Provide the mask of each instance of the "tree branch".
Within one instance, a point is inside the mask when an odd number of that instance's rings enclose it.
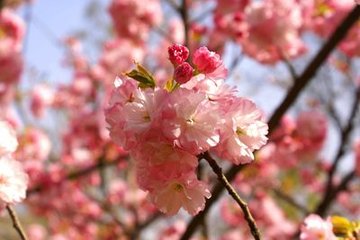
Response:
[[[226,188],[228,192],[234,200],[235,200],[242,210],[244,214],[244,217],[247,222],[250,229],[250,231],[255,240],[260,240],[261,238],[260,233],[257,226],[255,221],[248,207],[247,203],[243,200],[241,198],[237,193],[233,187],[231,185],[224,174],[223,174],[222,170],[218,165],[214,159],[210,156],[208,152],[206,152],[200,156],[200,158],[204,158],[209,164],[217,176],[222,185]]]
[[[281,199],[286,202],[300,211],[305,215],[307,215],[309,214],[309,210],[304,206],[303,206],[297,202],[290,196],[281,191],[282,190],[277,189],[273,189],[273,193],[280,199]]]
[[[336,197],[340,190],[334,189],[333,184],[333,178],[335,174],[339,164],[345,152],[345,146],[346,146],[350,136],[350,134],[354,127],[354,122],[360,103],[360,86],[356,91],[354,95],[354,101],[348,121],[347,125],[342,129],[340,138],[341,138],[339,147],[336,155],[330,169],[328,173],[327,181],[324,195],[322,201],[318,205],[316,209],[316,213],[321,216],[325,215],[332,202]],[[350,178],[348,181],[352,180]],[[344,186],[341,187],[344,188]]]
[[[181,16],[184,27],[185,39],[185,46],[189,48],[190,47],[189,30],[189,24],[188,9],[188,5],[187,0],[182,0],[182,5],[180,9],[179,8],[179,12]]]
[[[210,210],[211,206],[219,199],[224,189],[222,184],[218,183],[213,187],[211,192],[212,194],[211,198],[206,201],[205,207],[202,211],[192,218],[187,227],[186,231],[185,231],[180,239],[183,240],[188,240],[196,230],[199,225],[200,225],[207,214]],[[230,181],[229,179],[234,179],[238,172],[246,166],[244,165],[237,165],[226,172],[225,177]]]
[[[13,225],[13,226],[19,235],[21,240],[26,240],[28,239],[25,232],[22,228],[21,224],[14,209],[9,205],[7,205],[6,208],[11,218]]]
[[[289,91],[287,95],[283,101],[272,116],[269,122],[269,131],[271,132],[277,125],[284,114],[290,107],[295,101],[301,92],[314,76],[317,71],[327,58],[332,51],[340,42],[346,35],[348,31],[358,19],[360,15],[360,6],[356,6],[342,22],[324,45],[305,70],[296,80],[294,85]]]

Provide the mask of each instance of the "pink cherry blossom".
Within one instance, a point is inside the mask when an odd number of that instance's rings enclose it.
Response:
[[[193,74],[193,69],[189,63],[185,62],[180,65],[176,67],[174,74],[175,81],[180,84],[183,84],[187,82],[192,78]]]
[[[0,159],[0,202],[7,204],[12,204],[20,202],[26,197],[26,192],[28,180],[28,176],[24,171],[20,163],[8,156],[2,156]]]
[[[14,129],[8,123],[4,121],[0,121],[0,137],[1,135],[0,142],[0,157],[14,152],[18,146],[18,142],[16,137],[16,133]]]
[[[153,92],[152,90],[142,91],[139,89],[133,89],[135,90],[126,97],[131,98],[126,101],[128,102],[123,102],[124,99],[118,99],[115,96],[111,101],[114,105],[107,110],[107,120],[111,127],[111,136],[116,136],[116,141],[119,141],[120,144],[127,149],[136,145],[139,141],[150,128],[154,121],[156,113],[155,107],[162,97],[164,93],[162,90]],[[127,86],[132,86],[125,83],[120,85],[118,91],[126,91]]]
[[[336,240],[336,236],[333,234],[332,229],[333,227],[331,222],[330,219],[326,220],[324,220],[320,217],[319,216],[314,214],[310,214],[309,216],[305,218],[304,223],[304,224],[301,228],[300,240],[316,240],[320,239],[329,240]]]
[[[31,160],[42,161],[40,162],[47,160],[49,156],[52,147],[51,142],[47,134],[43,130],[32,127],[24,129],[23,134],[18,137],[19,141],[19,146],[15,154],[16,159],[20,159],[23,161]]]
[[[229,106],[224,109],[226,115],[225,120],[225,126],[221,133],[221,140],[219,144],[215,149],[216,153],[221,157],[229,160],[236,164],[248,163],[254,159],[253,151],[258,149],[266,143],[267,139],[266,135],[268,132],[268,126],[263,120],[262,114],[256,107],[252,101],[242,98],[238,98]]]
[[[32,93],[30,106],[31,110],[34,115],[34,116],[38,118],[43,117],[46,107],[50,107],[54,100],[54,94],[52,90],[49,86],[45,85],[41,84],[43,85],[38,85],[33,88]]]
[[[160,210],[168,215],[173,215],[177,213],[182,206],[187,212],[188,212],[192,215],[196,215],[199,211],[203,209],[205,204],[205,198],[210,198],[211,195],[205,184],[201,181],[197,180],[195,176],[191,176],[183,175],[176,179],[172,179],[169,181],[158,182],[159,186],[152,192],[150,192],[150,198],[152,201]]]
[[[0,15],[0,60],[6,57],[10,57],[13,53],[21,51],[22,47],[22,43],[25,31],[25,27],[24,23],[20,17],[15,14],[12,10],[6,8],[1,10]]]
[[[360,25],[358,24],[351,28],[346,37],[340,44],[339,47],[339,49],[349,57],[355,57],[360,56],[360,46],[359,42],[360,36]]]
[[[189,49],[186,47],[182,45],[178,44],[174,44],[168,48],[168,53],[170,62],[175,66],[179,65],[186,61],[189,56]]]
[[[248,26],[248,35],[239,41],[245,53],[262,63],[272,64],[284,58],[292,59],[303,54],[306,50],[305,46],[300,37],[300,31],[303,24],[301,16],[301,9],[295,0],[267,0],[263,1],[253,1],[245,10],[245,21]]]
[[[210,77],[210,76],[218,78],[222,78],[226,77],[227,73],[227,72],[219,55],[216,53],[208,50],[207,47],[201,47],[195,51],[193,58],[193,62],[196,67],[196,69],[200,72],[205,74]]]
[[[309,151],[312,149],[317,150],[321,149],[326,138],[328,126],[326,117],[321,112],[313,110],[314,111],[308,111],[300,113],[298,117],[296,122],[297,126],[295,134],[299,137],[305,149]]]
[[[103,47],[102,54],[96,67],[93,69],[99,77],[101,81],[104,81],[110,85],[113,81],[116,76],[130,70],[134,62],[142,62],[144,58],[146,49],[144,45],[134,43],[130,40],[119,38],[106,41]]]
[[[186,228],[186,224],[185,222],[181,220],[177,220],[177,221],[168,227],[161,231],[160,235],[159,240],[173,240],[178,239],[180,238],[182,233],[184,232]]]
[[[20,79],[21,74],[23,70],[23,60],[22,56],[20,52],[12,52],[10,55],[2,58],[0,56],[0,82],[7,83],[5,84],[10,84],[17,83]]]
[[[44,240],[47,234],[46,228],[43,226],[39,224],[31,224],[27,229],[27,233],[30,240]]]
[[[152,191],[159,182],[175,178],[184,173],[188,173],[194,171],[198,164],[197,157],[185,151],[175,147],[171,144],[156,141],[152,142],[148,140],[146,144],[141,144],[137,147],[142,151],[134,151],[133,154],[137,161],[136,164],[137,178],[139,186],[144,190]]]
[[[117,31],[118,35],[122,37],[129,38],[136,41],[146,41],[148,37],[150,28],[160,24],[162,20],[162,13],[161,8],[160,1],[156,0],[147,1],[145,5],[141,0],[113,0],[110,5],[108,10],[111,16],[115,26],[115,30]]]
[[[225,1],[217,0],[218,5],[214,14],[214,21],[216,28],[217,35],[221,33],[229,36],[238,41],[242,38],[246,36],[247,32],[247,25],[244,18],[245,18],[244,11],[246,7],[250,1],[248,0],[235,0]]]
[[[165,136],[172,140],[174,144],[194,154],[198,154],[207,150],[211,147],[213,147],[217,145],[219,141],[219,133],[217,130],[219,122],[219,119],[217,115],[213,110],[213,106],[206,98],[204,94],[199,93],[195,93],[186,89],[179,89],[170,95],[170,97],[162,112],[163,122],[162,129]]]
[[[312,12],[312,24],[310,27],[311,29],[322,37],[328,37],[340,23],[344,19],[348,12],[353,8],[354,4],[354,0],[345,0],[341,1],[333,0],[325,0],[327,1],[321,0],[323,1],[314,1]]]

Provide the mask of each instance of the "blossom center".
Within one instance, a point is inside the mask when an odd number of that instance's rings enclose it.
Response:
[[[2,28],[0,26],[0,39],[1,39],[5,38],[7,34],[6,35],[6,31]]]
[[[178,192],[182,192],[184,188],[181,184],[177,183],[176,182],[173,186],[174,191]]]
[[[128,100],[126,101],[130,103],[134,102],[135,98],[132,92],[129,96]]]
[[[148,122],[151,120],[150,116],[148,114],[144,116],[143,119]]]
[[[243,129],[238,127],[236,130],[236,134],[239,136],[241,136],[246,135],[246,133]]]
[[[8,182],[7,181],[5,177],[0,175],[0,185],[4,185]]]
[[[187,119],[186,121],[189,125],[193,125],[195,121],[193,120],[195,119],[189,118],[191,119]]]

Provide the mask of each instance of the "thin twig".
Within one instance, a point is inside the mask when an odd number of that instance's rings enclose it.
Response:
[[[273,191],[276,196],[289,204],[299,210],[305,215],[307,215],[309,214],[309,210],[304,206],[303,206],[297,202],[291,197],[286,194],[280,190],[278,189],[273,189]]]
[[[221,169],[213,158],[206,152],[200,156],[205,159],[209,164],[217,176],[219,180],[227,190],[228,192],[231,196],[238,204],[242,210],[244,214],[244,217],[247,222],[250,229],[250,231],[255,240],[260,240],[261,238],[260,233],[257,226],[255,221],[248,207],[247,203],[243,200],[241,198],[237,193],[234,188],[233,188],[224,174]]]
[[[166,1],[175,11],[179,11],[180,8],[174,0],[168,0]]]
[[[6,208],[12,220],[13,226],[19,235],[21,240],[26,240],[28,239],[25,232],[22,227],[20,222],[14,209],[9,205],[7,205]]]
[[[333,179],[339,164],[345,152],[345,147],[350,137],[350,133],[351,133],[354,127],[356,115],[358,109],[360,104],[360,86],[354,95],[354,101],[348,121],[347,125],[342,129],[340,138],[340,142],[339,147],[333,162],[329,171],[325,188],[324,195],[321,202],[318,205],[316,209],[316,213],[321,216],[324,216],[329,207],[339,191],[334,191],[333,186]]]
[[[357,21],[360,15],[360,6],[356,6],[349,14],[331,36],[318,53],[313,59],[303,73],[296,79],[295,83],[288,93],[285,98],[280,105],[276,110],[272,116],[269,122],[269,132],[271,132],[275,129],[279,122],[282,117],[285,113],[295,101],[298,97],[302,91],[315,75],[317,71],[320,67],[325,61],[329,55],[345,36],[348,31]]]
[[[277,48],[279,49],[277,49],[284,62],[284,63],[287,67],[292,77],[292,80],[294,80],[298,78],[298,75],[297,75],[295,67],[293,66],[289,59],[289,58],[283,50],[279,47]]]
[[[332,180],[332,179],[337,169],[340,159],[343,154],[345,150],[345,145],[346,145],[349,138],[351,132],[354,127],[354,119],[355,119],[360,102],[360,86],[356,91],[354,95],[354,100],[348,122],[345,128],[342,130],[341,135],[341,143],[339,147],[339,149],[336,156],[331,168],[329,172],[329,180],[331,184]]]
[[[185,231],[180,239],[182,240],[186,240],[190,239],[190,238],[195,231],[197,227],[201,224],[203,220],[210,210],[212,205],[217,202],[217,201],[220,197],[224,189],[223,185],[221,183],[217,183],[212,189],[211,193],[212,195],[210,199],[207,199],[204,209],[194,217],[191,220],[188,224],[188,225]],[[230,181],[230,179],[234,179],[238,172],[239,172],[247,165],[236,165],[236,166],[227,171],[225,175],[228,180]]]

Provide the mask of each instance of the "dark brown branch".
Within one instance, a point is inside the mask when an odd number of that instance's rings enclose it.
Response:
[[[287,95],[280,105],[276,110],[270,119],[269,124],[269,129],[271,133],[277,125],[282,117],[285,113],[295,101],[299,95],[305,87],[313,78],[317,71],[327,58],[329,55],[345,36],[348,31],[358,19],[360,15],[360,6],[356,6],[349,14],[331,36],[318,53],[310,63],[303,73],[297,78],[294,85],[289,91]]]
[[[184,27],[185,39],[185,46],[189,48],[190,47],[189,30],[189,22],[188,9],[188,5],[187,0],[182,0],[182,5],[180,9],[179,8],[179,12],[181,16]]]
[[[335,174],[339,164],[345,152],[346,146],[350,137],[350,133],[351,133],[354,127],[356,116],[360,103],[360,88],[358,88],[354,95],[354,101],[348,121],[347,125],[342,129],[340,138],[340,142],[339,147],[333,162],[329,171],[324,194],[322,201],[318,205],[315,212],[321,216],[325,215],[332,202],[336,198],[338,191],[333,189],[333,178]]]
[[[146,228],[162,216],[164,215],[162,214],[158,212],[159,213],[156,213],[151,216],[143,222],[137,225],[133,231],[129,232],[130,239],[137,239],[142,230]]]
[[[231,196],[237,203],[243,211],[244,217],[247,222],[250,229],[250,231],[255,240],[260,240],[261,238],[260,233],[257,226],[255,221],[248,207],[247,203],[243,200],[241,198],[237,193],[234,188],[233,188],[224,174],[221,169],[213,158],[207,152],[200,156],[205,159],[209,164],[217,176],[221,184],[226,188],[228,192]]]
[[[355,93],[354,96],[354,100],[348,122],[345,128],[342,130],[341,135],[341,143],[340,145],[334,161],[331,168],[329,172],[329,179],[330,185],[332,180],[332,179],[336,171],[342,155],[344,154],[345,150],[345,145],[346,145],[349,138],[350,134],[354,127],[354,120],[356,116],[360,101],[360,88],[358,88]]]
[[[176,11],[179,11],[180,7],[178,6],[174,0],[169,0],[165,1]]]
[[[205,207],[199,214],[192,218],[192,219],[189,223],[186,230],[183,235],[182,234],[181,240],[186,240],[190,238],[195,231],[198,226],[200,225],[207,214],[210,210],[211,206],[219,199],[224,189],[222,184],[218,183],[213,187],[211,191],[212,195],[210,199],[207,199]],[[225,175],[228,180],[230,179],[234,179],[237,174],[240,170],[244,168],[245,165],[240,165],[233,167],[227,171]]]
[[[324,197],[314,212],[323,217],[324,217],[327,212],[327,211],[340,192],[346,190],[348,186],[349,183],[354,179],[355,175],[355,171],[351,171],[353,172],[348,173],[337,186],[332,188],[328,190],[324,196]]]
[[[269,135],[273,132],[284,114],[290,108],[306,85],[310,82],[317,71],[337,45],[345,36],[348,31],[356,22],[360,15],[360,6],[356,6],[338,27],[318,53],[295,82],[294,86],[289,90],[287,95],[271,117],[269,121]],[[212,190],[212,198],[207,201],[204,210],[201,212],[191,220],[186,230],[181,239],[184,240],[190,238],[200,223],[211,207],[217,200],[223,191],[223,187],[221,183],[217,183]],[[243,166],[232,166],[225,174],[230,183],[233,180],[239,171],[245,167]]]
[[[9,205],[5,207],[6,208],[11,218],[13,225],[13,226],[19,235],[21,240],[26,240],[28,239],[25,232],[22,228],[21,224],[14,209]]]

